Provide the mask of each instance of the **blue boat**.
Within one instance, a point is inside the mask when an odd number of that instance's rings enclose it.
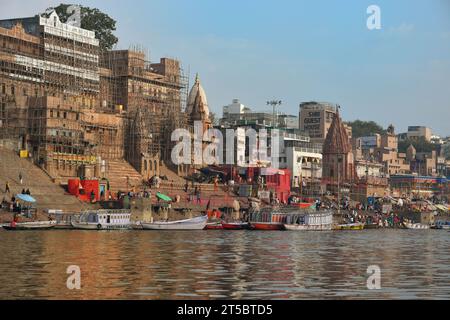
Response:
[[[442,220],[435,222],[435,224],[431,227],[434,229],[439,229],[450,230],[450,221],[441,221]]]

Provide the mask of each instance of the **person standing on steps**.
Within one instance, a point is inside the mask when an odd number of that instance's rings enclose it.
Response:
[[[200,186],[197,190],[196,194],[197,198],[197,203],[200,204],[201,204],[201,191]]]
[[[19,174],[19,179],[21,186],[23,183],[23,176],[21,172]]]
[[[10,194],[11,193],[10,188],[8,180],[5,185],[5,195],[6,193]]]

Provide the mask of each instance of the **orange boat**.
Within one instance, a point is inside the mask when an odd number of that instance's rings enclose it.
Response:
[[[251,228],[254,230],[273,230],[271,231],[278,230],[282,230],[284,229],[284,225],[283,223],[273,222],[252,222],[251,224]]]

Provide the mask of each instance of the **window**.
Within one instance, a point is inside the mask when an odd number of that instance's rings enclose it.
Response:
[[[6,85],[4,84],[2,84],[2,91],[1,89],[2,94],[6,94]]]
[[[12,84],[11,89],[11,95],[15,95],[15,88]]]
[[[28,96],[27,91],[27,89],[25,88],[23,88],[23,96]]]
[[[6,118],[5,110],[6,108],[5,109],[6,104],[5,103],[1,103],[0,106],[0,118]]]

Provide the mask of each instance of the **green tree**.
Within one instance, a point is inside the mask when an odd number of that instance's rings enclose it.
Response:
[[[443,156],[448,160],[450,160],[450,142],[447,142],[447,143],[443,145],[442,150]]]
[[[398,147],[399,152],[404,153],[405,153],[410,145],[413,145],[417,152],[424,152],[428,153],[438,149],[438,145],[432,143],[427,141],[424,137],[421,137],[417,139],[407,139],[403,141],[400,141]]]
[[[352,130],[352,134],[353,138],[359,138],[365,136],[370,136],[376,134],[382,134],[386,133],[386,129],[385,131],[382,126],[373,121],[368,121],[356,120],[351,122],[347,122],[348,125],[351,126]]]
[[[99,9],[82,6],[80,4],[81,12],[81,28],[96,32],[97,39],[99,39],[99,45],[102,50],[111,50],[118,41],[118,39],[113,33],[116,29],[116,21],[106,14],[100,11]],[[72,4],[60,4],[59,6],[55,7],[48,8],[47,11],[54,9],[63,23],[67,22],[68,17],[71,15],[67,13],[67,8]]]

